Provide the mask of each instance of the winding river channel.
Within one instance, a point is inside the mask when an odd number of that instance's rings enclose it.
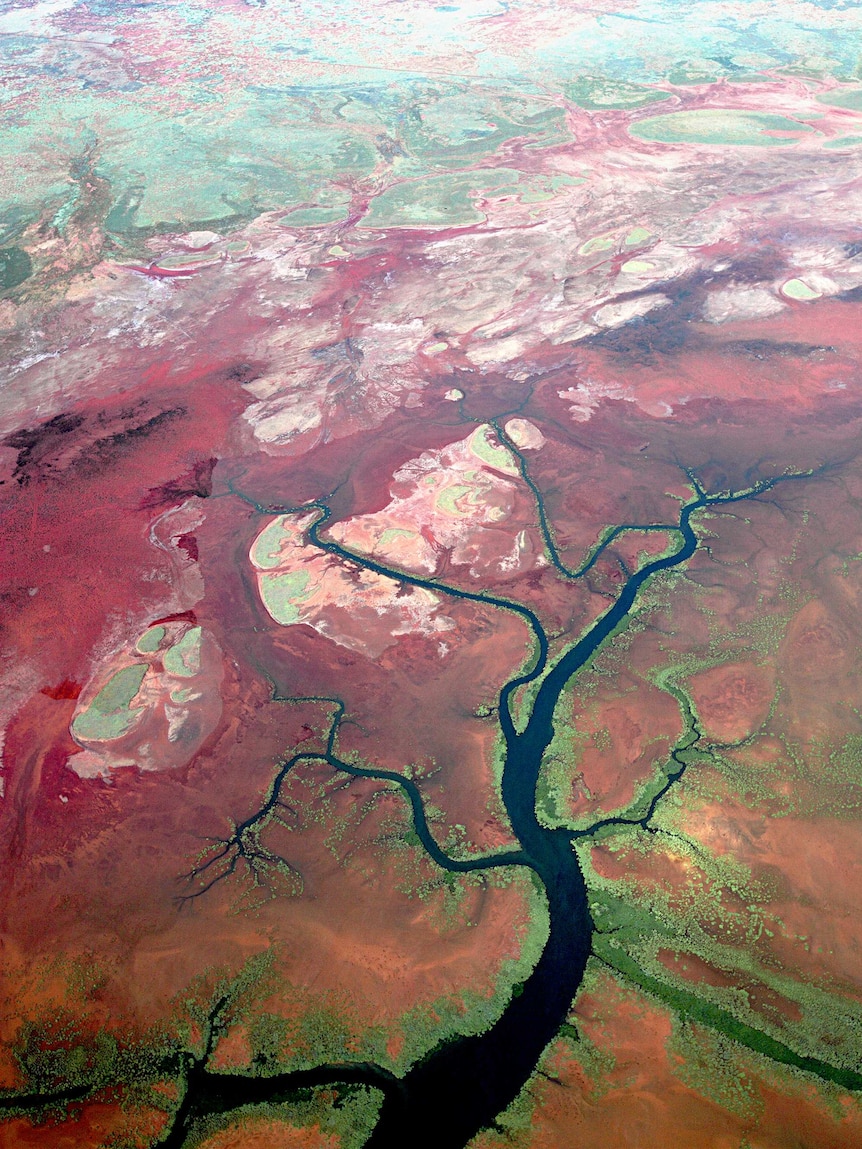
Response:
[[[549,561],[562,577],[577,581],[624,532],[663,531],[669,541],[664,553],[631,572],[618,560],[624,579],[613,601],[583,633],[554,655],[539,617],[522,603],[387,566],[338,544],[326,533],[333,516],[326,497],[292,507],[263,505],[228,484],[228,493],[244,500],[261,516],[291,514],[314,515],[307,529],[307,542],[334,557],[403,584],[517,614],[529,629],[533,642],[528,665],[500,687],[497,712],[503,755],[501,795],[518,846],[492,855],[450,856],[431,834],[420,788],[411,778],[339,757],[338,736],[346,704],[336,697],[285,698],[272,691],[279,700],[324,705],[331,716],[323,750],[301,750],[281,763],[262,803],[197,863],[186,878],[193,890],[180,901],[197,898],[244,867],[255,880],[290,863],[268,852],[260,836],[277,812],[285,778],[300,763],[323,762],[335,771],[398,786],[410,804],[414,829],[429,857],[441,868],[458,873],[517,866],[529,869],[545,892],[548,916],[548,937],[532,972],[514,991],[498,1020],[481,1034],[443,1040],[401,1077],[368,1062],[353,1061],[267,1074],[219,1071],[212,1067],[213,1055],[230,1022],[231,990],[212,1001],[197,1050],[179,1045],[155,1058],[148,1073],[154,1082],[173,1082],[177,1100],[157,1143],[165,1149],[180,1149],[199,1142],[213,1120],[230,1122],[250,1106],[279,1106],[294,1101],[299,1092],[325,1086],[370,1087],[383,1096],[377,1119],[364,1145],[371,1149],[462,1149],[479,1131],[492,1126],[534,1074],[545,1049],[559,1034],[580,989],[590,955],[612,965],[592,920],[588,891],[574,843],[611,826],[648,826],[658,803],[697,758],[700,729],[683,693],[667,683],[684,716],[684,732],[672,750],[643,813],[605,816],[580,829],[543,825],[535,811],[541,766],[554,736],[554,709],[571,680],[631,617],[643,589],[656,576],[687,563],[699,548],[695,517],[704,510],[759,497],[786,481],[811,478],[828,469],[785,473],[758,481],[742,490],[708,493],[691,470],[685,471],[692,493],[673,523],[625,524],[609,527],[578,569],[568,568],[558,550],[540,490],[530,476],[524,457],[495,419],[491,425],[514,458],[536,501],[537,517]],[[825,1063],[684,990],[674,989],[672,1006],[778,1063],[793,1066],[850,1090],[862,1091],[862,1073],[855,1067]],[[46,1092],[36,1088],[0,1095],[0,1111],[24,1113],[68,1107],[116,1085],[97,1071],[94,1076],[75,1074]],[[612,967],[664,1001],[669,987],[635,968],[621,953]]]
[[[398,571],[341,547],[321,533],[330,515],[325,506],[308,534],[313,543],[330,553],[401,582],[517,612],[528,623],[536,641],[531,667],[505,683],[499,693],[499,722],[505,746],[501,796],[520,847],[520,852],[458,861],[445,856],[431,837],[415,786],[385,772],[347,770],[401,782],[411,801],[417,833],[431,856],[444,868],[461,871],[511,864],[528,865],[544,886],[549,914],[549,936],[537,965],[496,1023],[484,1033],[443,1043],[404,1076],[398,1089],[387,1089],[377,1125],[366,1144],[372,1149],[432,1145],[440,1149],[460,1149],[510,1104],[536,1068],[542,1053],[564,1023],[582,981],[590,953],[593,930],[585,882],[569,829],[544,827],[536,816],[536,791],[543,758],[554,736],[553,715],[564,688],[630,615],[644,586],[656,575],[688,562],[699,544],[691,519],[704,509],[755,497],[787,478],[803,477],[787,475],[765,480],[741,492],[709,494],[694,481],[695,496],[681,507],[677,524],[661,528],[676,537],[668,552],[629,575],[612,605],[548,667],[549,641],[537,616],[526,607],[489,595],[472,593]],[[512,713],[516,691],[538,681],[523,727],[518,730]],[[557,567],[574,577],[560,562],[538,490],[531,484],[537,498],[546,544]],[[653,524],[625,529],[658,529]],[[347,765],[330,759],[340,769]]]
[[[503,746],[502,799],[519,847],[492,855],[456,858],[446,853],[432,836],[417,783],[394,772],[348,762],[338,756],[337,734],[346,708],[338,698],[305,699],[334,707],[325,750],[298,753],[282,765],[261,808],[237,826],[233,837],[189,877],[204,880],[195,897],[235,870],[240,858],[253,867],[259,833],[279,799],[281,784],[295,764],[317,760],[350,775],[398,784],[410,803],[415,830],[428,855],[441,867],[459,873],[514,865],[529,868],[544,888],[550,929],[540,959],[493,1025],[482,1034],[443,1041],[400,1078],[367,1063],[332,1065],[262,1077],[217,1073],[207,1067],[208,1055],[188,1057],[182,1071],[182,1100],[160,1144],[179,1149],[202,1117],[228,1113],[250,1104],[286,1102],[298,1089],[327,1084],[370,1085],[384,1094],[378,1120],[365,1145],[370,1149],[462,1149],[482,1128],[491,1127],[533,1074],[547,1045],[560,1033],[581,985],[595,936],[587,888],[574,843],[611,823],[644,825],[657,803],[687,768],[684,753],[700,736],[693,724],[671,755],[664,781],[643,818],[603,818],[591,827],[577,830],[543,825],[536,814],[537,787],[543,760],[554,735],[553,715],[562,693],[574,677],[629,619],[645,586],[656,576],[688,562],[698,549],[698,539],[693,522],[700,511],[760,496],[784,481],[811,477],[814,472],[788,473],[764,479],[740,491],[706,492],[692,472],[686,472],[693,493],[673,524],[629,524],[609,529],[577,571],[567,567],[558,552],[539,489],[529,477],[523,456],[495,423],[499,436],[517,459],[536,500],[540,525],[550,561],[565,578],[578,579],[622,532],[665,531],[669,540],[666,552],[625,575],[615,600],[581,635],[552,659],[547,635],[538,616],[523,604],[482,592],[473,592],[382,564],[333,541],[325,531],[333,514],[324,499],[296,507],[266,507],[243,495],[259,514],[317,513],[306,535],[310,543],[335,557],[398,582],[518,614],[534,636],[530,665],[506,682],[499,691],[498,715]],[[764,1037],[766,1055],[830,1077],[829,1068]],[[862,1086],[855,1074],[847,1087]]]

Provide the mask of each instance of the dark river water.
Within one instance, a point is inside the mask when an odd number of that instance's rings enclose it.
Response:
[[[539,960],[526,980],[517,987],[499,1019],[482,1034],[443,1041],[399,1079],[372,1064],[352,1063],[258,1077],[220,1074],[207,1069],[205,1057],[188,1064],[184,1097],[172,1126],[160,1144],[179,1149],[198,1119],[252,1104],[286,1102],[299,1089],[335,1082],[373,1086],[384,1093],[378,1121],[365,1144],[371,1149],[462,1149],[481,1129],[492,1126],[532,1076],[543,1053],[564,1024],[581,985],[591,950],[594,930],[586,885],[572,839],[592,833],[545,826],[536,817],[536,790],[544,756],[554,736],[553,715],[564,689],[636,609],[639,592],[652,577],[689,561],[699,545],[690,519],[702,509],[758,496],[787,479],[808,477],[798,473],[765,479],[742,492],[706,493],[689,473],[696,495],[680,509],[675,524],[618,527],[605,537],[578,573],[565,567],[554,544],[539,491],[532,482],[546,545],[555,567],[567,577],[578,578],[622,531],[667,531],[669,550],[626,576],[614,601],[596,621],[549,664],[549,643],[539,618],[527,606],[488,594],[468,591],[392,568],[340,546],[322,534],[332,515],[325,503],[315,503],[319,518],[309,527],[309,541],[336,557],[400,582],[520,615],[535,639],[531,666],[508,681],[500,690],[498,714],[504,749],[501,796],[519,847],[493,856],[451,858],[439,847],[428,826],[420,790],[414,782],[395,773],[345,762],[337,756],[337,729],[345,704],[332,698],[337,710],[325,752],[298,756],[326,761],[337,771],[399,784],[411,804],[414,827],[429,856],[446,870],[464,872],[516,865],[529,868],[545,892],[550,930]],[[766,1035],[742,1033],[741,1041],[777,1059],[837,1081],[836,1071],[809,1057],[801,1057]],[[670,773],[662,793],[680,778],[686,766],[674,755],[678,768]],[[253,504],[260,513],[307,512],[311,507],[275,509]],[[528,688],[519,704],[519,724],[513,720],[513,703],[521,686]],[[286,764],[268,801],[272,803],[290,764]]]
[[[518,731],[511,715],[511,701],[518,688],[537,679],[547,666],[548,642],[538,618],[529,609],[487,596],[446,588],[451,595],[513,609],[525,618],[537,639],[537,652],[531,669],[506,683],[499,694],[499,716],[506,749],[502,779],[502,798],[522,854],[517,861],[530,867],[544,886],[549,912],[549,936],[537,965],[496,1023],[483,1034],[444,1043],[408,1072],[399,1091],[388,1091],[376,1128],[367,1143],[370,1149],[403,1149],[407,1146],[435,1146],[439,1149],[459,1149],[513,1101],[566,1019],[583,978],[590,952],[593,928],[584,877],[568,831],[544,827],[536,817],[536,790],[543,757],[553,737],[553,716],[559,697],[570,681],[629,615],[644,584],[655,574],[688,561],[698,546],[689,518],[707,504],[706,496],[683,507],[675,530],[680,539],[672,552],[650,562],[628,578],[612,606],[551,666],[530,704],[525,726]],[[434,581],[409,577],[363,558],[363,567],[433,590],[441,589]],[[322,537],[319,532],[326,520],[326,514],[311,531],[312,541],[353,562],[357,556]],[[425,847],[439,862],[439,851],[423,818],[415,826]],[[488,859],[464,860],[456,868],[460,870],[488,868]]]

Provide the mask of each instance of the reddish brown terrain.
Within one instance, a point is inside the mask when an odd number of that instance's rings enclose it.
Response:
[[[862,1144],[862,668],[862,276],[858,28],[852,6],[800,0],[748,17],[730,0],[694,4],[690,15],[660,0],[343,4],[192,0],[185,4],[15,0],[0,15],[9,136],[0,146],[0,643],[0,1146],[230,1149],[569,1149],[851,1149]]]

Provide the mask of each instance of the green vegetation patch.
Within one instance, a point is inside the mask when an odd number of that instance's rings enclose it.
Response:
[[[713,58],[696,58],[678,61],[666,75],[667,81],[676,86],[685,86],[711,84],[719,80],[747,83],[769,80],[768,76],[756,70],[750,59],[719,61]]]
[[[167,270],[187,270],[191,271],[213,266],[220,262],[223,256],[218,252],[211,251],[187,255],[168,255],[158,260],[158,267]]]
[[[377,104],[378,116],[385,116],[391,131],[396,132],[405,156],[395,162],[416,166],[421,159],[423,166],[461,167],[497,153],[508,140],[521,137],[529,140],[528,147],[547,147],[571,141],[564,110],[526,92],[513,92],[511,88],[465,82],[442,85],[438,82],[427,86],[416,86],[406,107],[384,108],[382,101]]]
[[[862,136],[856,136],[852,135],[841,137],[828,141],[823,145],[825,148],[838,150],[843,149],[847,149],[857,147],[862,143]]]
[[[518,182],[519,173],[511,169],[485,169],[477,171],[439,175],[397,184],[375,197],[361,225],[369,228],[446,226],[450,227],[467,226],[484,221],[485,217],[474,204],[474,197]]]
[[[579,254],[584,255],[588,255],[613,249],[615,245],[615,238],[613,234],[607,234],[592,237],[583,243],[579,249]]]
[[[729,1011],[686,990],[649,975],[613,940],[599,936],[594,939],[593,945],[596,956],[645,991],[672,1007],[679,1017],[708,1027],[772,1061],[811,1073],[825,1081],[829,1081],[851,1090],[862,1090],[862,1074],[855,1069],[832,1065],[818,1058],[802,1055],[784,1043],[739,1019]]]
[[[342,189],[335,187],[324,187],[314,203],[298,205],[279,221],[284,225],[290,227],[312,227],[325,226],[342,221],[346,218],[351,196]]]
[[[586,182],[586,177],[572,177],[563,175],[547,176],[538,173],[522,179],[513,191],[517,195],[521,202],[526,204],[546,202],[554,198],[559,191],[565,188],[577,186]]]
[[[813,289],[801,279],[794,278],[787,281],[783,284],[781,290],[784,295],[796,301],[808,301],[820,298],[821,293]]]
[[[742,1047],[719,1031],[690,1023],[689,1019],[675,1017],[668,1051],[674,1063],[674,1073],[688,1086],[738,1117],[755,1121],[763,1108],[763,1101],[756,1087],[751,1070],[750,1057]]]
[[[157,1110],[165,1108],[165,1095],[154,1088],[165,1076],[164,1067],[171,1054],[171,1039],[154,1031],[143,1034],[97,1031],[66,1009],[62,1008],[37,1019],[26,1019],[20,1027],[10,1048],[22,1085],[17,1095],[22,1104],[15,1105],[15,1095],[5,1094],[2,1100],[6,1118],[15,1113],[28,1114],[37,1127],[45,1121],[61,1119],[68,1106],[75,1104],[75,1093],[79,1099],[100,1090],[122,1091],[127,1120],[134,1126],[133,1106]]]
[[[553,198],[564,189],[584,183],[583,177],[551,176],[505,168],[484,168],[402,181],[392,186],[374,198],[361,226],[371,228],[406,227],[459,227],[481,222],[485,217],[476,202],[484,197],[515,197],[523,204],[543,203]],[[290,223],[295,218],[293,214],[284,221]]]
[[[139,690],[148,667],[148,663],[136,663],[115,673],[92,701],[89,707],[75,718],[72,724],[72,734],[82,739],[111,740],[121,737],[132,727],[142,708],[130,709],[130,705]]]
[[[544,756],[537,782],[536,799],[537,815],[542,823],[553,828],[570,823],[573,787],[576,783],[581,755],[590,737],[577,729],[564,715],[571,709],[571,694],[565,690],[559,698],[569,704],[561,707],[559,701],[554,722],[554,736]],[[595,816],[591,811],[590,820]]]
[[[314,206],[297,208],[282,218],[280,222],[289,227],[321,227],[343,221],[347,215],[347,209],[343,207],[319,206]]]
[[[298,1090],[290,1101],[278,1104],[248,1105],[224,1115],[214,1115],[197,1124],[185,1144],[191,1149],[202,1146],[219,1132],[230,1129],[239,1137],[259,1135],[273,1121],[325,1135],[327,1145],[334,1136],[340,1149],[362,1149],[377,1121],[384,1094],[380,1091],[359,1085],[336,1083],[324,1087]]]
[[[628,129],[635,138],[672,144],[681,143],[740,146],[785,146],[797,142],[797,137],[814,130],[810,126],[780,115],[741,110],[715,108],[670,113],[640,120]]]
[[[862,1018],[859,1006],[829,986],[819,987],[779,968],[766,939],[783,928],[780,919],[763,907],[776,892],[769,889],[769,877],[759,880],[728,868],[728,860],[686,850],[682,838],[676,836],[672,846],[703,866],[702,876],[690,878],[692,905],[678,905],[662,891],[639,891],[633,881],[609,882],[592,873],[588,855],[581,855],[590,888],[590,907],[598,932],[594,940],[594,953],[632,981],[673,1008],[684,1023],[687,1018],[709,1027],[770,1059],[806,1071],[843,1088],[859,1089],[862,1084],[858,1054],[858,1039]],[[731,980],[724,984],[679,982],[659,955],[662,949],[676,953],[684,961],[689,954],[722,972]],[[740,907],[734,911],[723,904],[724,890],[736,895]],[[638,848],[632,834],[623,848]]]
[[[669,99],[670,93],[653,89],[639,84],[596,77],[584,77],[564,86],[564,92],[572,102],[587,110],[606,110],[625,109],[644,106]]]
[[[166,633],[165,627],[160,625],[148,629],[141,635],[136,644],[136,650],[142,654],[156,652],[164,638]]]
[[[637,226],[626,235],[624,242],[625,246],[635,246],[641,244],[650,238],[652,233],[647,229],[641,226]]]
[[[300,616],[299,604],[313,593],[314,587],[309,587],[310,577],[306,570],[299,570],[275,574],[264,575],[260,580],[261,594],[264,605],[271,616],[282,625],[290,625],[296,623]]]
[[[470,438],[470,448],[473,454],[483,462],[506,474],[517,474],[517,468],[507,448],[491,440],[492,430],[487,424],[478,428]]]
[[[490,994],[469,988],[410,1010],[403,1018],[404,1045],[397,1058],[393,1059],[380,1050],[377,1063],[391,1063],[394,1071],[400,1074],[422,1057],[439,1042],[455,1035],[471,1036],[487,1032],[500,1018],[512,997],[519,994],[541,956],[548,938],[549,922],[546,896],[536,880],[519,874],[507,876],[500,874],[495,880],[501,884],[512,883],[528,890],[530,903],[529,922],[521,931],[520,952],[516,958],[506,958],[500,965],[498,976]]]
[[[273,569],[279,566],[283,559],[282,546],[288,534],[285,530],[286,516],[280,516],[270,522],[267,526],[257,537],[251,549],[251,560],[256,567],[263,570]]]
[[[385,547],[399,538],[413,538],[417,536],[417,532],[402,528],[386,528],[379,537],[378,542],[378,546]]]
[[[191,627],[181,638],[178,642],[165,653],[163,661],[165,671],[171,674],[186,677],[192,677],[200,672],[201,660],[200,656],[202,632],[201,627]]]
[[[457,505],[458,500],[476,490],[472,487],[464,484],[456,484],[446,487],[437,495],[436,504],[437,509],[452,516],[459,516],[463,514]]]

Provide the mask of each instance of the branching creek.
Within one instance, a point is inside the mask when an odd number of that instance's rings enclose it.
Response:
[[[495,420],[492,424],[500,440],[509,449],[534,497],[548,559],[563,578],[579,579],[622,532],[664,531],[670,538],[667,551],[632,571],[625,570],[617,596],[596,620],[554,659],[549,659],[549,639],[538,616],[525,605],[487,593],[463,590],[431,577],[418,577],[336,544],[325,532],[333,514],[324,498],[298,506],[265,506],[230,488],[261,514],[314,513],[306,534],[310,543],[338,559],[404,584],[518,614],[532,634],[530,663],[500,688],[497,712],[503,747],[502,799],[519,848],[486,856],[453,857],[440,847],[430,830],[419,786],[409,777],[339,757],[338,735],[346,707],[339,698],[292,699],[327,706],[331,716],[324,750],[299,752],[281,763],[262,805],[201,859],[188,877],[197,887],[186,898],[199,897],[243,865],[255,880],[265,881],[274,869],[288,865],[261,845],[260,834],[268,820],[282,818],[281,787],[289,772],[300,762],[322,762],[341,773],[397,785],[410,804],[414,829],[430,859],[455,874],[515,865],[530,869],[545,892],[549,925],[547,940],[535,966],[491,1027],[479,1034],[442,1041],[400,1078],[368,1062],[322,1065],[312,1069],[257,1076],[208,1069],[210,1038],[202,1055],[182,1054],[175,1069],[180,1101],[159,1143],[169,1149],[181,1149],[206,1118],[229,1114],[251,1104],[282,1104],[298,1091],[320,1085],[366,1085],[383,1093],[378,1119],[366,1142],[367,1149],[403,1149],[407,1146],[462,1149],[481,1129],[491,1127],[532,1076],[544,1051],[565,1024],[592,954],[624,976],[631,975],[623,961],[614,965],[609,947],[599,945],[575,843],[613,825],[649,827],[658,803],[684,773],[702,733],[679,693],[686,726],[651,794],[640,798],[642,814],[602,818],[586,828],[548,827],[536,813],[537,787],[544,758],[554,736],[553,714],[564,689],[629,618],[644,587],[656,576],[686,564],[699,547],[694,522],[701,511],[759,497],[782,483],[814,477],[819,471],[789,472],[757,481],[743,490],[708,493],[692,470],[685,471],[693,495],[681,505],[675,524],[627,524],[609,529],[576,571],[561,559],[540,491],[529,475],[525,458]],[[851,1089],[862,1089],[862,1076],[801,1055],[776,1040],[731,1018],[690,995],[689,1015],[770,1057]],[[218,1031],[218,1005],[210,1018],[211,1039]],[[641,977],[641,987],[656,989]]]
[[[625,524],[609,529],[577,570],[563,563],[539,488],[530,476],[524,456],[495,419],[491,425],[514,458],[535,499],[540,528],[550,562],[565,579],[579,579],[623,532],[663,531],[674,540],[665,553],[629,573],[611,605],[549,665],[549,640],[538,616],[522,604],[484,592],[473,592],[393,568],[338,544],[324,533],[332,512],[324,499],[296,507],[266,507],[242,495],[260,514],[317,513],[307,530],[308,542],[337,558],[406,585],[512,612],[522,617],[534,639],[530,664],[501,686],[497,711],[503,744],[502,799],[520,849],[484,856],[454,859],[439,846],[429,827],[420,790],[412,779],[391,771],[361,766],[337,756],[338,729],[346,710],[341,699],[306,699],[333,707],[326,748],[319,753],[299,753],[281,765],[262,807],[189,876],[204,882],[192,896],[199,896],[244,860],[254,876],[263,876],[273,860],[261,846],[255,830],[278,806],[282,781],[299,761],[320,761],[345,774],[397,784],[410,803],[414,828],[428,856],[443,869],[459,873],[515,865],[529,868],[544,888],[549,916],[549,935],[537,963],[496,1022],[482,1034],[443,1041],[399,1079],[377,1067],[365,1064],[321,1066],[313,1070],[261,1078],[213,1073],[200,1064],[187,1076],[184,1100],[162,1145],[180,1149],[196,1120],[256,1102],[276,1102],[305,1085],[361,1082],[384,1093],[378,1119],[366,1143],[367,1149],[402,1149],[407,1146],[461,1149],[483,1128],[491,1127],[535,1071],[543,1052],[565,1023],[592,954],[609,965],[606,952],[597,953],[586,884],[573,843],[611,825],[648,825],[660,800],[682,776],[701,733],[689,711],[687,727],[672,754],[665,776],[641,817],[608,817],[580,830],[542,825],[536,813],[537,786],[544,757],[554,735],[553,714],[564,688],[629,618],[642,589],[654,576],[685,564],[696,552],[699,540],[691,520],[707,509],[756,498],[782,483],[811,477],[818,472],[788,473],[763,479],[742,490],[708,493],[692,470],[684,471],[694,495],[681,506],[676,524]],[[753,1029],[749,1036],[737,1022],[734,1036],[778,1061],[795,1065],[850,1088],[862,1089],[862,1076],[807,1058]],[[513,712],[517,693],[532,685],[532,695],[522,698],[520,729]]]

